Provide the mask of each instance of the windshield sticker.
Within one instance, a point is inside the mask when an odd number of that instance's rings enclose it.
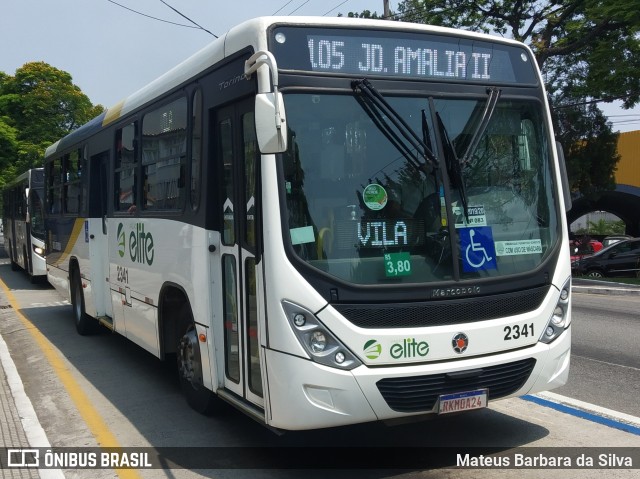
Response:
[[[464,215],[462,206],[453,206],[452,210],[455,217],[455,228],[473,227],[480,226],[486,226],[487,224],[484,205],[479,205],[475,206],[470,206],[467,208],[468,216],[468,220]]]
[[[439,192],[440,206],[441,212],[441,226],[446,228],[447,224],[447,218],[446,201],[444,193],[444,189],[442,185],[440,185]]]
[[[392,277],[407,276],[411,274],[411,269],[410,252],[401,252],[399,253],[388,253],[384,254],[385,271],[386,277]]]
[[[309,243],[315,243],[315,237],[314,230],[312,226],[304,226],[306,227],[301,227],[290,229],[291,243],[293,245]]]
[[[510,256],[515,255],[538,254],[542,254],[542,244],[540,239],[533,239],[529,240],[505,241],[496,241],[495,244],[496,252],[497,256]]]
[[[381,185],[375,184],[371,184],[364,188],[363,195],[363,200],[366,206],[371,210],[376,211],[380,210],[386,206],[388,200],[388,196],[386,190]]]
[[[491,227],[483,226],[479,227],[461,228],[458,230],[461,248],[461,254],[464,272],[473,272],[483,270],[497,269],[496,254]]]

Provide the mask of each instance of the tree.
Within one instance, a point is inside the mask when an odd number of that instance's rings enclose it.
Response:
[[[354,12],[349,12],[348,15],[349,18],[358,18],[377,19],[382,19],[383,17],[378,15],[377,12],[372,12],[369,10],[365,10],[360,13]]]
[[[16,130],[7,123],[6,119],[0,118],[0,171],[5,172],[10,168],[11,168],[17,157],[18,143],[16,138],[17,134]],[[11,177],[0,173],[0,189],[2,189],[6,183],[5,180]]]
[[[591,104],[556,110],[556,115],[558,126],[557,130],[558,138],[564,146],[568,174],[572,191],[580,191],[583,196],[594,198],[600,192],[615,189],[615,180],[614,173],[620,157],[617,151],[618,134],[612,132],[605,116],[595,105]]]
[[[101,113],[105,109],[100,105],[94,106],[89,99],[72,81],[71,75],[43,62],[31,62],[17,69],[13,77],[0,71],[0,118],[4,124],[0,123],[0,168],[5,157],[10,164],[0,172],[0,182],[9,180],[14,176],[33,167],[41,166],[44,152],[47,147],[79,126]]]
[[[621,99],[626,107],[630,108],[640,101],[640,11],[636,0],[405,0],[399,4],[396,19],[478,31],[511,37],[529,45],[543,74],[554,107],[558,110],[568,104],[578,104],[572,113],[569,108],[556,116],[556,126],[567,155],[568,163],[575,166],[578,161],[585,162],[579,170],[601,173],[603,165],[609,168],[602,178],[593,177],[588,182],[582,178],[572,178],[572,182],[577,188],[588,187],[584,194],[588,194],[610,183],[617,158],[614,148],[610,148],[611,142],[615,143],[610,124],[595,105],[587,107],[589,101],[595,99]],[[605,135],[597,154],[610,154],[607,158],[585,153],[584,144],[594,145],[598,135]],[[578,117],[581,113],[589,115],[582,122]],[[583,156],[571,157],[575,153]]]

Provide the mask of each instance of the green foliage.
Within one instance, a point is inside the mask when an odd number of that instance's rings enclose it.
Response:
[[[615,189],[615,169],[620,157],[617,151],[618,134],[611,131],[606,118],[595,105],[588,105],[556,110],[557,128],[557,135],[564,149],[571,190],[580,192],[584,196],[594,198],[602,191],[607,191]]]
[[[625,223],[622,221],[615,221],[611,222],[601,219],[594,221],[589,220],[587,223],[587,228],[578,229],[575,233],[578,234],[585,234],[602,236],[618,234],[625,234]]]
[[[377,19],[382,19],[382,16],[379,16],[377,12],[372,12],[369,10],[364,10],[364,11],[360,13],[354,12],[349,12],[348,15],[349,18],[358,18]]]
[[[611,188],[616,164],[619,158],[616,152],[617,137],[601,111],[589,103],[590,99],[621,100],[628,109],[640,101],[640,8],[635,0],[405,0],[399,4],[396,19],[496,34],[516,39],[530,46],[542,71],[554,112],[557,133],[564,149],[573,190],[588,195]]]
[[[94,106],[80,88],[73,84],[71,75],[42,62],[31,62],[17,69],[13,77],[0,71],[0,169],[0,186],[31,167],[41,166],[45,149],[50,145],[73,130],[96,116],[105,109],[100,105]]]
[[[5,179],[11,178],[4,174],[10,166],[11,168],[17,157],[18,143],[16,137],[17,137],[17,133],[15,129],[7,123],[6,119],[0,117],[0,190],[5,184]]]

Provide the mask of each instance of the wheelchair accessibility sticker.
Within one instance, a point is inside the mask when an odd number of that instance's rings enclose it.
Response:
[[[497,269],[495,249],[491,227],[482,227],[462,228],[458,229],[461,247],[461,254],[464,272],[473,272],[481,270]]]

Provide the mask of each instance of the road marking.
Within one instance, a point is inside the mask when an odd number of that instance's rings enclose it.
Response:
[[[74,403],[79,413],[98,443],[102,447],[118,448],[122,447],[98,412],[92,405],[90,400],[81,387],[73,377],[69,369],[65,364],[62,356],[49,341],[28,318],[21,313],[19,304],[14,295],[4,282],[0,278],[0,285],[15,313],[38,345]],[[142,479],[137,471],[133,469],[114,469],[121,479]]]
[[[640,369],[632,366],[628,366],[609,362],[599,360],[586,357],[573,354],[572,355],[573,358],[578,358],[607,365],[624,368],[631,369],[635,371],[640,371]]]
[[[575,399],[550,392],[544,392],[533,395],[524,395],[521,399],[554,409],[567,414],[604,425],[640,436],[640,418],[613,410]]]

